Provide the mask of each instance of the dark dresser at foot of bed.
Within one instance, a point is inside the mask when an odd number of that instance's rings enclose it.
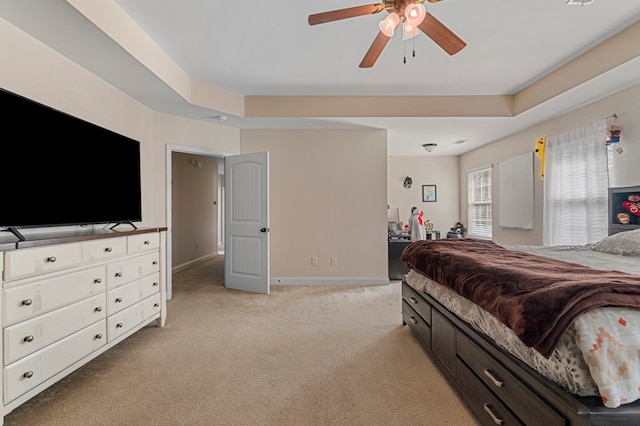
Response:
[[[458,392],[461,398],[483,425],[528,425],[607,426],[640,425],[640,401],[614,408],[605,408],[599,397],[577,397],[568,393],[514,357],[495,345],[441,305],[427,294],[418,292],[403,281],[402,286],[402,310],[403,324],[408,325],[427,353]]]

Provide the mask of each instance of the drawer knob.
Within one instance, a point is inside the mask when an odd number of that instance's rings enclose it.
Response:
[[[503,386],[503,382],[497,379],[488,369],[484,369],[484,374],[491,380],[494,385],[498,387],[502,387]]]
[[[99,284],[102,283],[102,279],[100,278],[96,278],[94,281],[95,284]]]
[[[116,328],[121,328],[123,327],[123,323],[117,323],[116,326]]]
[[[122,273],[121,272],[117,272],[116,274],[115,272],[115,277],[122,277]]]
[[[144,245],[150,245],[150,241],[149,240],[145,240],[144,243]]]
[[[26,306],[30,306],[33,302],[32,299],[26,299],[22,301],[22,305]]]
[[[57,261],[55,260],[57,260],[55,256],[49,256],[51,257],[47,257],[46,261],[50,263],[53,263]]]
[[[33,377],[33,371],[28,371],[23,374],[23,377],[28,379],[29,378]]]
[[[95,339],[102,339],[102,336],[104,336],[100,333],[99,333],[95,335]]]
[[[503,420],[499,418],[493,413],[489,404],[485,403],[484,404],[484,409],[490,416],[495,424],[500,425],[504,424],[503,423]]]
[[[34,340],[34,336],[32,335],[30,335],[23,338],[24,342],[32,342]]]
[[[155,287],[159,286],[159,283],[158,282],[154,282],[153,285]]]
[[[412,303],[414,304],[418,304],[418,300],[415,297],[411,297],[409,298]]]
[[[120,297],[119,297],[115,299],[116,304],[117,303],[121,303],[123,299]]]
[[[102,311],[102,307],[100,306],[99,306],[95,308],[95,312],[100,312]]]
[[[105,250],[105,252],[109,252],[108,253],[112,252],[112,247],[106,247]]]
[[[160,306],[159,305],[158,303],[154,303],[154,307],[156,308]]]
[[[154,265],[158,265],[158,261],[153,261],[152,264]]]
[[[410,317],[410,320],[412,323],[417,325],[418,323],[418,321],[414,318],[416,317]]]

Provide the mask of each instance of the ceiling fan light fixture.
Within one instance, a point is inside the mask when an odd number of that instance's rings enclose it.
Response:
[[[426,14],[426,10],[425,6],[421,3],[413,3],[405,7],[404,15],[406,19],[409,24],[415,27],[422,23],[425,18]]]
[[[380,21],[379,26],[381,32],[388,37],[393,37],[396,27],[400,24],[400,18],[398,14],[392,11],[384,20]]]
[[[416,36],[420,33],[419,29],[415,26],[408,23],[409,22],[404,22],[403,27],[403,40],[407,40],[412,38]]]

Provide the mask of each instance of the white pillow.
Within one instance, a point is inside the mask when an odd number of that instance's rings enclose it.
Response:
[[[635,230],[620,232],[606,237],[593,245],[592,249],[601,252],[629,256],[640,256],[640,228]]]

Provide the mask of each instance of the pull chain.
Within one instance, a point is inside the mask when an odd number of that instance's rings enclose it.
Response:
[[[413,49],[412,56],[414,57],[416,56],[415,47],[415,38],[417,37],[412,37],[412,43]]]
[[[406,39],[403,38],[403,63],[406,64]],[[406,18],[404,18],[403,21],[403,37],[404,36],[406,29]]]

